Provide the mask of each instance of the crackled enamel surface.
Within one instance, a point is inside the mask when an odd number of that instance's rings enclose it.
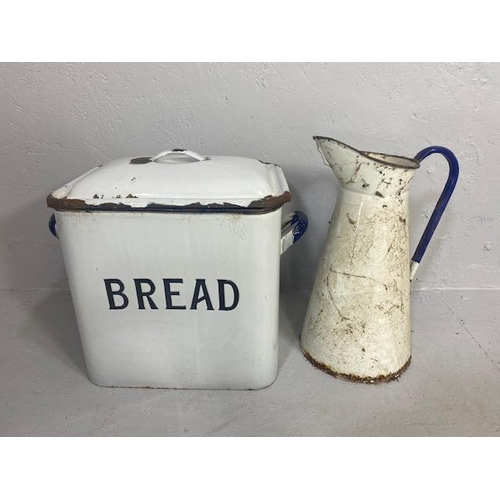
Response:
[[[333,215],[325,248],[321,259],[301,334],[302,348],[309,358],[324,369],[334,374],[364,381],[387,378],[399,372],[410,359],[411,352],[409,286],[408,186],[419,164],[406,164],[404,168],[377,161],[381,158],[404,162],[393,157],[375,156],[373,160],[367,155],[317,139],[320,150],[342,184],[342,188]]]

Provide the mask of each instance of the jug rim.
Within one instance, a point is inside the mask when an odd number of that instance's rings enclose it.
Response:
[[[359,150],[340,141],[331,137],[315,135],[312,140],[328,140],[333,141],[346,148],[351,150],[372,161],[375,161],[382,164],[397,168],[410,169],[416,169],[420,167],[420,163],[414,159],[399,155],[395,155],[383,153],[365,151]],[[393,162],[380,158],[381,157],[392,158],[404,160],[410,163],[410,165],[404,165],[400,163]]]

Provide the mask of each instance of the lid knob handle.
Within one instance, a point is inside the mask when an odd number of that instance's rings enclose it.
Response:
[[[167,150],[162,152],[151,158],[151,161],[157,161],[160,159],[169,155],[182,155],[190,157],[198,161],[200,161],[204,160],[204,157],[195,152],[189,150],[183,149],[170,149],[172,150]]]

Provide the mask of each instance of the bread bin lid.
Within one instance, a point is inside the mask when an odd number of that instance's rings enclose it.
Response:
[[[93,169],[53,192],[47,199],[47,205],[57,210],[108,211],[179,211],[200,212],[211,211],[236,212],[249,210],[261,213],[275,210],[291,199],[289,189],[281,168],[277,165],[250,158],[226,156],[205,156],[183,149],[171,149],[153,157],[125,158],[115,160]]]

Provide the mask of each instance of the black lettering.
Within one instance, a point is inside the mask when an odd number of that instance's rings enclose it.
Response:
[[[177,291],[172,291],[170,285],[176,283],[182,284],[184,279],[163,279],[165,293],[166,305],[166,309],[175,309],[182,310],[186,309],[186,306],[174,306],[172,303],[172,296],[179,296],[181,292]]]
[[[207,305],[207,310],[214,310],[209,294],[208,290],[205,283],[205,279],[197,279],[194,291],[191,305],[190,309],[193,310],[197,309],[197,304],[203,301],[205,301]],[[200,298],[200,291],[203,291],[203,294]]]
[[[129,300],[127,296],[123,293],[125,288],[123,282],[118,279],[104,279],[105,286],[110,310],[117,309],[124,309],[129,305]],[[123,299],[122,305],[117,305],[115,301],[115,296],[118,295]],[[117,290],[112,290],[112,284],[118,285],[119,289]]]
[[[150,296],[155,292],[155,285],[151,280],[147,279],[134,279],[138,304],[139,309],[145,310],[144,297],[148,300],[149,305],[151,309],[158,309],[158,308],[153,301]],[[141,285],[146,284],[150,287],[149,291],[144,292]]]
[[[239,302],[239,291],[237,285],[233,282],[229,280],[218,279],[219,301],[219,310],[225,311],[229,311],[235,309]],[[229,285],[232,288],[234,297],[233,302],[230,306],[227,306],[225,299],[225,291],[224,289],[225,285]]]

